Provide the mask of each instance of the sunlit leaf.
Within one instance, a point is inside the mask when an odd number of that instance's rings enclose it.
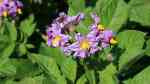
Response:
[[[79,13],[79,12],[83,12],[85,9],[85,1],[83,0],[68,0],[69,6],[69,15],[73,15]]]
[[[12,40],[13,42],[17,40],[17,33],[16,28],[14,24],[15,23],[10,22],[6,20],[4,23],[4,31],[5,29],[4,34],[7,35],[11,42]]]
[[[24,36],[28,35],[26,36],[31,36],[34,31],[35,31],[35,27],[36,25],[34,21],[34,16],[32,15],[30,15],[28,19],[26,19],[23,21],[21,23],[20,27],[19,27],[21,31],[26,35]]]
[[[85,4],[85,0],[68,0],[69,6],[68,15],[72,15],[72,16],[76,15],[80,13],[84,13],[85,15],[84,21],[83,19],[79,24],[79,25],[76,26],[76,31],[82,34],[87,34],[89,31],[90,30],[89,27],[92,21],[91,18],[90,13],[91,15],[92,9],[91,7],[86,7]]]
[[[64,53],[61,49],[57,48],[53,48],[46,45],[42,43],[39,51],[40,51],[40,54],[51,57],[55,60],[57,64],[61,65],[63,61],[64,61],[66,57]]]
[[[76,71],[77,73],[77,65],[76,61],[72,60],[74,59],[68,58],[61,64],[61,68],[62,72],[66,77],[74,82],[75,78],[76,78],[76,73],[77,75]]]
[[[129,16],[131,21],[139,22],[140,23],[145,26],[146,26],[150,25],[150,1],[148,0],[131,0],[129,4],[130,6],[130,15]]]
[[[92,70],[90,72],[90,70],[86,72],[86,76],[90,84],[96,84],[95,72]]]
[[[27,77],[18,82],[17,84],[43,84],[43,81],[44,77],[42,76],[39,76],[35,77],[31,78],[33,77]]]
[[[95,11],[100,17],[101,21],[100,23],[106,27],[106,28],[108,27],[109,29],[113,29],[112,30],[117,32],[126,21],[128,17],[128,5],[123,1],[125,0],[98,0],[96,4]]]
[[[88,80],[87,81],[86,74],[84,74],[78,79],[76,84],[86,84]]]
[[[29,54],[30,57],[31,55],[30,59],[35,62],[39,64],[42,69],[50,76],[51,76],[52,79],[55,80],[56,83],[58,84],[63,83],[61,84],[66,84],[66,80],[65,79],[61,74],[59,69],[58,66],[53,58],[45,56],[38,54]]]
[[[16,74],[16,67],[13,65],[12,64],[10,60],[11,59],[6,58],[4,59],[0,58],[0,76],[4,77],[7,76],[12,76]]]
[[[149,39],[146,44],[146,50],[145,54],[149,56],[150,56],[150,39]]]
[[[99,84],[118,84],[118,80],[117,82],[116,77],[115,75],[117,71],[115,66],[113,64],[109,64],[104,70],[99,72],[99,76],[100,80]]]
[[[9,43],[11,44],[6,43],[8,44],[3,48],[2,49],[0,52],[0,57],[2,58],[6,58],[10,56],[13,52],[15,47],[15,43]],[[2,43],[2,45],[3,45],[3,44]]]
[[[121,69],[124,65],[132,60],[144,52],[143,51],[142,49],[144,44],[145,38],[144,40],[145,33],[138,31],[132,30],[128,30],[126,31],[120,32],[117,38],[118,42],[118,46],[125,51],[124,52],[123,55],[122,53],[119,59],[119,68]]]
[[[41,73],[42,72],[38,65],[34,64],[29,60],[25,59],[14,59],[13,58],[12,63],[16,68],[16,73],[15,78],[17,79],[21,79],[25,77],[33,76],[37,76],[36,75]]]
[[[122,0],[120,0],[117,5],[117,7],[115,13],[114,13],[110,23],[109,22],[108,28],[109,28],[116,32],[120,30],[119,29],[123,26],[121,25],[125,24],[128,18],[128,14],[129,8],[127,4]]]

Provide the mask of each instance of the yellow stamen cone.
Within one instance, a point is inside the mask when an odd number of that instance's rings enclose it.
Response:
[[[8,12],[6,11],[4,11],[3,14],[4,17],[7,17],[8,16]]]
[[[57,46],[57,43],[61,40],[61,36],[56,36],[52,41],[52,45],[55,46]]]
[[[110,39],[110,44],[117,44],[117,40],[116,40],[113,38]]]
[[[82,50],[86,50],[90,48],[90,46],[89,41],[85,39],[86,40],[84,40],[80,43],[80,47]]]

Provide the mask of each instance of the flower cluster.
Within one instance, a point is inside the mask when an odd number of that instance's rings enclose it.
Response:
[[[82,13],[77,14],[79,15],[73,16],[69,16],[64,13],[60,13],[60,16],[54,20],[50,26],[49,27],[47,31],[48,39],[47,44],[52,47],[60,47],[64,52],[65,53],[69,55],[73,55],[73,56],[81,58],[85,58],[94,54],[99,51],[100,51],[104,48],[108,47],[111,44],[115,44],[118,42],[115,39],[114,35],[112,31],[104,28],[105,27],[100,24],[100,19],[96,14],[92,14],[91,16],[94,22],[93,23],[90,27],[90,32],[85,36],[79,33],[80,32],[75,32],[74,40],[72,36],[71,38],[70,32],[74,32],[72,31],[75,30],[73,26],[74,26],[80,23],[80,21],[84,19],[84,14]]]
[[[69,33],[67,32],[72,31],[71,27],[69,26],[76,25],[83,19],[84,15],[84,14],[81,13],[75,16],[68,16],[64,13],[60,13],[59,17],[55,19],[49,27],[47,31],[48,38],[48,42],[46,43],[50,46],[55,47],[62,47],[66,46],[69,41],[71,38],[69,35],[66,34]]]
[[[20,14],[22,13],[21,8],[22,10],[23,5],[20,1],[16,0],[0,0],[0,16],[4,16],[5,17],[9,15],[12,16],[16,16],[17,13]]]

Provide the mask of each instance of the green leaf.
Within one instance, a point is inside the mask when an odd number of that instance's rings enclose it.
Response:
[[[145,34],[145,33],[139,31],[133,30],[125,30],[127,31],[120,32],[117,37],[119,47],[123,49],[129,50],[130,49],[134,49],[132,48],[137,49],[141,49],[143,46],[145,39],[144,40]]]
[[[127,19],[128,17],[128,7],[126,3],[125,4],[124,0],[98,0],[96,4],[95,11],[100,17],[101,19],[101,24],[105,26],[107,29],[107,27],[111,29],[112,29],[112,30],[117,32],[121,27]]]
[[[66,81],[64,77],[62,76],[61,75],[60,71],[57,64],[56,63],[54,59],[49,57],[38,54],[29,54],[30,59],[34,62],[38,63],[43,70],[51,77],[54,79],[52,80],[55,80],[57,84],[61,84],[60,83],[62,84],[66,84]]]
[[[119,59],[119,69],[121,69],[124,65],[128,63],[132,60],[136,58],[142,53],[143,53],[143,50],[142,49],[144,44],[145,38],[144,40],[145,33],[138,31],[132,30],[128,30],[126,31],[120,32],[118,36],[117,35],[118,45],[119,47],[124,50],[124,53],[122,53]]]
[[[33,64],[30,60],[24,59],[14,59],[13,58],[12,63],[16,68],[16,73],[15,78],[18,79],[23,79],[21,78],[32,76],[32,77],[37,75],[41,73],[42,72],[40,68],[35,64]]]
[[[150,24],[150,1],[148,0],[131,0],[129,4],[130,6],[130,16],[129,17],[131,18],[129,18],[131,21],[135,21],[140,23],[145,26],[149,26]]]
[[[26,36],[27,34],[28,37],[31,36],[35,29],[36,24],[34,22],[34,16],[32,15],[30,15],[28,19],[25,19],[25,20],[21,22],[20,29],[25,35]]]
[[[73,16],[78,14],[82,12],[83,13],[85,14],[84,20],[81,21],[76,27],[76,31],[82,34],[86,34],[90,31],[89,26],[91,24],[92,20],[90,14],[92,12],[92,8],[90,7],[86,7],[85,4],[85,0],[68,0],[69,6],[68,15],[69,15]]]
[[[114,13],[110,23],[109,22],[108,28],[112,29],[113,31],[117,32],[127,20],[128,18],[128,14],[129,8],[127,4],[122,0],[120,0],[117,5],[117,7],[115,13]]]
[[[12,65],[11,61],[9,61],[11,60],[7,58],[5,59],[0,58],[0,76],[4,77],[2,76],[6,77],[4,76],[14,76],[16,73],[16,67]]]
[[[56,63],[60,65],[61,65],[64,60],[65,60],[66,56],[65,57],[64,52],[61,51],[60,48],[53,48],[48,46],[43,43],[42,43],[40,47],[40,51],[39,49],[40,54],[51,57],[54,59],[55,59]]]
[[[66,60],[62,63],[61,68],[63,74],[70,80],[74,82],[76,77],[77,68],[77,64],[76,61],[72,60],[74,59],[68,58],[66,59],[64,59]]]
[[[76,84],[86,84],[87,80],[88,81],[86,77],[86,74],[84,74],[78,79]]]
[[[9,43],[11,44],[6,43],[8,44],[3,48],[2,49],[0,52],[1,59],[2,58],[8,58],[13,52],[15,47],[15,43]],[[2,43],[1,45],[3,45]]]
[[[6,34],[10,40],[11,41],[13,42],[17,40],[17,33],[16,28],[14,24],[15,23],[12,23],[6,20],[4,24],[4,29],[5,27],[4,31],[5,29],[4,34]]]
[[[27,52],[27,51],[26,47],[24,43],[21,43],[18,48],[18,52],[20,56],[22,56],[26,54]]]
[[[95,12],[99,15],[101,19],[101,23],[106,26],[109,24],[113,16],[113,14],[114,14],[117,7],[118,0],[98,0],[96,3]]]
[[[13,79],[9,79],[7,80],[3,81],[5,82],[0,83],[1,84],[16,84],[18,83],[12,80]]]
[[[69,12],[68,13],[69,15],[73,15],[79,13],[79,12],[83,12],[84,9],[85,11],[85,1],[83,0],[68,0],[69,8]]]
[[[47,74],[49,74],[57,78],[58,77],[60,76],[60,72],[56,63],[52,58],[38,54],[30,54],[32,60],[36,62],[43,68],[45,68],[43,69],[49,73]]]
[[[56,84],[56,83],[50,76],[46,76],[44,80],[43,79],[43,84]]]
[[[144,52],[144,50],[140,49],[130,49],[130,51],[126,51],[120,56],[119,61],[119,70],[121,70],[121,69],[131,67],[129,66],[136,62],[139,58],[142,58],[140,57],[144,55],[142,55]],[[128,67],[126,67],[126,66],[127,66]]]
[[[150,82],[150,74],[149,70],[150,72],[150,67],[148,67],[146,68],[132,78],[128,80],[127,80],[123,83],[128,84],[149,84]]]
[[[36,47],[32,44],[26,44],[26,46],[25,44],[26,48],[31,49]]]
[[[33,77],[27,77],[18,82],[17,84],[43,84],[43,81],[44,77],[42,76],[39,76],[35,77],[31,78]]]
[[[99,72],[99,77],[100,81],[99,84],[118,84],[118,81],[116,80],[115,73],[117,72],[116,68],[113,64],[109,64],[104,70]]]
[[[88,70],[77,80],[76,84],[88,84],[86,83],[92,84],[96,84],[96,81],[95,74],[94,70]]]
[[[39,76],[31,77],[26,77],[18,81],[12,80],[14,79],[9,79],[1,83],[0,81],[0,84],[44,84],[44,78],[46,78],[42,75]]]
[[[106,47],[108,48],[104,48],[103,51],[98,53],[100,55],[98,55],[100,59],[104,61],[109,60],[108,57],[112,49],[112,47]]]
[[[76,31],[82,34],[86,35],[90,30],[88,26],[85,26],[87,25],[83,22],[82,22],[76,27]]]
[[[7,45],[8,45],[8,40],[9,42],[8,36],[4,35],[0,35],[0,50],[1,54],[2,52]]]
[[[57,78],[57,84],[67,84],[67,82],[63,76],[59,76],[61,77]]]
[[[94,70],[90,70],[92,71],[88,71],[86,72],[86,76],[89,82],[89,84],[96,84],[96,81],[95,74]]]
[[[146,50],[145,54],[149,56],[150,56],[150,38],[146,43]]]
[[[80,33],[85,35],[90,31],[89,26],[91,24],[92,20],[90,17],[90,14],[87,14],[83,13],[87,16],[83,18],[85,19],[83,20],[79,23],[79,24],[75,26],[75,30]],[[72,15],[77,15],[79,13],[76,13],[72,12]],[[87,11],[85,8],[85,12],[86,12],[91,9],[87,8]],[[73,8],[72,11],[74,11]],[[69,12],[70,12],[70,11],[69,10]]]

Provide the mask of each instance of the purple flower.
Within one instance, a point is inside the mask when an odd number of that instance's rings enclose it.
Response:
[[[71,52],[75,53],[73,54],[75,57],[84,58],[91,55],[92,54],[93,54],[99,50],[101,49],[99,48],[98,47],[98,43],[96,37],[95,39],[95,35],[92,34],[94,33],[89,33],[86,37],[81,35],[79,32],[76,36],[76,42],[72,44],[71,45],[66,47],[65,49],[64,47],[64,52],[67,53],[73,53]]]
[[[100,19],[96,14],[92,14],[91,17],[93,18],[94,22],[91,27],[91,30],[95,32],[96,34],[97,39],[99,39],[100,46],[104,48],[109,46],[111,44],[115,44],[118,42],[114,39],[114,35],[112,31],[110,30],[105,29],[103,25],[99,24],[100,20]]]
[[[67,32],[69,31],[65,31],[68,29],[68,30],[72,28],[70,26],[79,24],[80,21],[84,18],[84,14],[80,13],[78,15],[74,16],[69,16],[64,13],[60,13],[59,17],[55,19],[49,27],[48,26],[47,35],[48,37],[47,44],[52,47],[59,47],[63,50],[65,54],[70,55],[74,55],[76,57],[81,58],[85,58],[94,54],[98,51],[99,51],[103,48],[107,47],[111,44],[114,44],[118,42],[114,39],[113,32],[110,30],[104,29],[103,25],[99,24],[100,20],[100,18],[95,14],[93,14],[91,15],[94,21],[94,22],[91,27],[91,31],[85,36],[84,36],[79,33],[78,32],[75,36],[75,42],[74,39],[72,39],[70,41],[70,36],[66,34],[71,34]],[[74,33],[76,33],[75,31]],[[72,35],[74,35],[73,33]]]
[[[92,14],[91,15],[92,19],[93,19],[95,24],[98,24],[100,22],[100,18],[94,13]]]
[[[73,16],[69,16],[62,12],[63,13],[60,13],[58,18],[56,18],[52,24],[56,24],[60,26],[60,28],[65,29],[69,30],[67,29],[72,28],[70,26],[74,25],[79,24],[80,21],[84,18],[84,14],[82,13],[77,14],[79,15]]]
[[[104,30],[103,33],[102,31],[100,35],[99,33],[100,37],[101,45],[103,48],[108,47],[110,43],[110,40],[113,36],[113,32],[110,30]]]
[[[94,13],[92,14],[91,15],[91,16],[94,21],[94,22],[91,26],[91,30],[93,30],[96,31],[94,30],[99,31],[104,31],[104,27],[101,23],[100,25],[100,18]]]
[[[49,31],[47,32],[48,38],[47,44],[50,46],[55,47],[61,47],[65,46],[65,45],[69,40],[70,37],[68,35],[62,34],[60,30],[55,30],[57,31],[52,30],[54,31]]]
[[[101,46],[104,48],[109,46],[111,44],[116,44],[117,42],[117,41],[114,36],[114,33],[110,30],[105,30],[99,34]]]
[[[21,12],[21,8],[23,7],[23,5],[20,1],[16,0],[2,0],[0,3],[0,16],[5,16],[5,17],[9,15],[12,16],[16,16],[17,12],[19,14],[23,13]]]
[[[52,23],[51,26],[48,27],[47,31],[52,31],[53,32],[57,31],[61,32],[61,30],[62,30],[60,25],[56,23]]]
[[[67,25],[74,22],[79,23],[81,20],[82,19],[84,18],[84,14],[80,13],[76,16],[69,16],[64,13],[60,13],[59,17],[55,19],[52,23],[48,28],[47,32],[48,38],[47,44],[50,46],[55,47],[61,47],[65,46],[67,42],[68,42],[70,37],[68,36],[70,35],[66,35],[64,30],[66,25]]]

